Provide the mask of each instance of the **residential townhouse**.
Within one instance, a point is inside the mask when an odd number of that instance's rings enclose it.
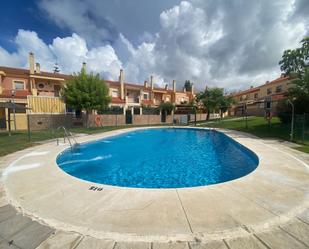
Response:
[[[105,81],[109,88],[110,96],[112,97],[110,106],[116,106],[121,107],[125,109],[130,109],[135,107],[150,106],[155,107],[159,105],[164,102],[170,102],[176,105],[180,105],[188,103],[194,98],[194,93],[193,86],[190,92],[176,90],[176,82],[174,79],[172,85],[172,89],[170,89],[167,83],[164,88],[155,87],[154,80],[153,76],[150,77],[150,83],[146,80],[143,85],[125,82],[124,77],[124,73],[122,69],[120,71],[119,81]]]
[[[246,111],[247,115],[265,116],[266,112],[271,112],[272,115],[276,115],[276,108],[278,101],[284,99],[288,90],[292,85],[290,77],[286,77],[282,76],[272,81],[268,81],[264,84],[257,87],[252,87],[249,89],[232,94],[235,99],[237,104],[230,109],[231,115],[243,115]]]
[[[40,64],[35,62],[34,54],[29,52],[29,69],[15,68],[0,66],[0,103],[14,102],[29,108],[29,110],[18,110],[14,115],[17,129],[26,129],[26,113],[46,115],[64,115],[67,111],[66,107],[59,96],[61,87],[72,76],[58,73],[44,72],[40,70]],[[128,110],[133,110],[134,107],[150,106],[155,107],[159,106],[163,102],[171,102],[177,105],[186,104],[194,98],[193,86],[191,92],[181,91],[176,91],[176,81],[173,81],[173,86],[170,90],[167,85],[163,88],[156,87],[153,76],[150,77],[150,85],[147,80],[143,85],[125,82],[124,75],[124,71],[120,70],[119,81],[105,81],[108,87],[111,98],[110,106],[117,106],[123,108],[124,113]],[[0,105],[0,128],[7,128],[8,110]],[[87,66],[84,62],[83,67]]]

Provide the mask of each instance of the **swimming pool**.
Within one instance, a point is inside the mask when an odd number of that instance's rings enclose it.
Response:
[[[57,157],[57,163],[60,168],[68,174],[81,179],[96,183],[126,187],[147,188],[177,188],[203,186],[229,181],[246,175],[253,171],[258,165],[258,157],[251,151],[222,133],[217,131],[201,129],[171,128],[158,128],[154,129],[144,129],[126,133],[95,141],[82,144],[73,152],[69,149],[66,150]]]

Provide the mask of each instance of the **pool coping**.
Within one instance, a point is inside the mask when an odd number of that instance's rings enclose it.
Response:
[[[308,165],[303,161],[280,148],[275,148],[265,143],[264,140],[249,136],[239,132],[220,129],[215,129],[226,134],[258,155],[260,163],[256,170],[245,176],[231,181],[214,185],[175,189],[146,189],[121,187],[90,183],[68,175],[59,168],[55,162],[58,152],[68,148],[67,144],[56,147],[55,143],[50,143],[33,148],[32,154],[27,150],[18,153],[22,159],[23,164],[10,157],[2,166],[3,170],[2,179],[7,195],[7,201],[27,215],[60,230],[71,231],[100,238],[107,238],[125,241],[179,241],[209,240],[225,237],[247,236],[248,230],[261,231],[286,222],[309,207],[308,202],[308,188],[309,178]],[[76,217],[85,223],[68,219],[59,212],[53,212],[53,203],[46,204],[53,196],[60,198],[59,192],[66,191],[72,202],[66,203],[68,208],[72,203],[82,209],[83,203],[77,202],[76,198],[79,194],[89,201],[98,199],[99,208],[98,213],[102,212],[105,222],[113,223],[105,227],[96,223],[96,218],[87,223],[81,213],[71,214],[72,218]],[[250,194],[243,192],[242,187],[245,183],[256,183],[256,179],[266,189],[275,190],[269,194],[280,201],[280,205],[271,202],[268,196],[267,201],[260,199],[262,193],[256,193],[259,198],[255,198]],[[172,127],[142,127],[130,128],[77,138],[79,142],[85,142],[141,129],[176,128]],[[217,201],[216,195],[225,196],[226,193],[232,195],[226,204],[215,204],[214,210],[203,210],[203,205],[212,203],[206,200],[198,201],[201,195]],[[40,181],[44,182],[44,176],[49,185],[45,189],[36,191],[31,188],[27,189],[27,185],[34,186],[33,179],[35,173],[41,177]],[[251,215],[263,216],[255,220],[231,198],[240,198],[242,203],[254,211]],[[288,174],[284,174],[282,179],[275,179],[282,170],[277,166],[280,156],[285,159],[284,169]],[[50,159],[38,166],[31,164],[35,157],[35,161],[46,160],[45,155],[38,153],[50,150]],[[296,195],[295,204],[281,196],[286,193],[292,193]],[[127,222],[121,222],[113,212],[118,212],[121,217],[132,216]],[[220,216],[207,222],[210,213],[216,216],[216,213],[225,215],[223,221]],[[274,182],[264,181],[261,176],[267,177],[268,172],[275,173],[271,178]],[[103,197],[87,197],[88,193],[99,194],[105,192],[109,192]],[[103,186],[103,191],[88,190],[93,185]],[[105,204],[102,198],[110,200],[109,209],[104,209],[101,205]],[[51,194],[48,190],[55,184],[63,184]],[[237,208],[232,212],[227,209],[227,204],[234,204]],[[95,206],[84,205],[86,211],[95,210]],[[147,223],[155,222],[158,218],[156,230]],[[157,208],[164,205],[163,212],[157,214],[157,209]],[[131,209],[123,209],[122,204],[132,205]],[[62,208],[67,206],[58,200],[57,206]],[[270,155],[275,157],[275,162],[271,162],[267,159]],[[136,226],[145,224],[145,232]],[[297,174],[291,170],[291,165],[296,168]],[[272,151],[262,151],[269,146]],[[111,219],[105,214],[106,210],[112,217]],[[128,225],[128,233],[122,229]],[[136,207],[141,208],[140,214],[136,211]],[[137,222],[136,217],[141,217],[142,221]],[[195,129],[206,129],[198,127],[191,127]],[[177,206],[172,204],[171,202],[178,202]],[[122,226],[117,231],[117,224]],[[130,193],[134,197],[127,198]],[[156,203],[158,198],[162,203]],[[246,214],[246,219],[240,216]],[[76,186],[75,192],[71,187]],[[190,204],[192,197],[195,201]],[[221,222],[223,226],[216,226]],[[151,205],[157,205],[153,209]],[[97,214],[98,219],[102,218]],[[305,177],[300,177],[303,173]],[[166,221],[171,221],[171,225]]]

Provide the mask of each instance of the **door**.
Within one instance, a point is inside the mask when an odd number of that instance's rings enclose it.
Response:
[[[0,129],[5,129],[6,127],[6,121],[5,110],[4,108],[0,108]]]
[[[161,116],[161,122],[164,123],[166,122],[166,111],[162,111]]]
[[[125,114],[126,124],[132,124],[132,113],[131,108],[130,110],[126,110],[126,116]]]

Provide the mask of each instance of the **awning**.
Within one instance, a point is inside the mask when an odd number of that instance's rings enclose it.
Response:
[[[0,108],[5,108],[15,110],[13,109],[18,110],[23,110],[30,109],[32,108],[24,107],[26,106],[20,104],[16,104],[12,102],[6,102],[4,103],[0,103]]]

